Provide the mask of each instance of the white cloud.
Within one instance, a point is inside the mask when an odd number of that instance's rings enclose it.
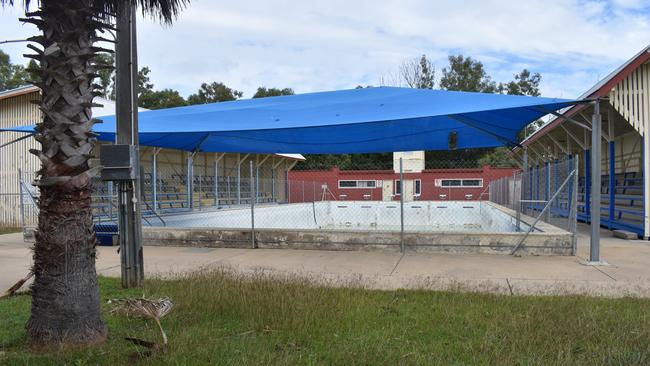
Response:
[[[172,27],[161,26],[150,20],[141,21],[138,28],[140,64],[152,68],[152,78],[157,88],[172,87],[186,95],[195,91],[201,82],[222,81],[250,96],[258,86],[292,87],[298,92],[347,88],[362,84],[378,84],[381,76],[395,70],[404,59],[426,54],[441,68],[446,64],[446,54],[461,53],[482,60],[496,81],[505,81],[525,66],[542,74],[543,95],[569,97],[577,96],[647,44],[650,39],[650,14],[644,2],[632,0],[599,1],[559,0],[503,1],[499,0],[445,1],[410,0],[396,1],[351,1],[333,0],[325,2],[280,1],[272,2],[257,0],[232,2],[195,0]],[[20,10],[0,9],[0,38],[22,37],[36,30],[29,25],[21,27],[16,20]],[[24,45],[3,47],[16,57],[23,53]]]

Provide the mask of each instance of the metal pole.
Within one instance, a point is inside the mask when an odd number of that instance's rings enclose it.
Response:
[[[109,212],[109,221],[112,221],[113,219],[113,202],[114,190],[114,186],[112,181],[109,181],[108,184]]]
[[[403,160],[400,156],[399,166],[400,170],[400,250],[403,254],[405,250],[404,237],[404,188],[403,165]]]
[[[137,64],[136,23],[135,5],[121,7],[117,16],[116,69],[116,104],[117,130],[116,143],[138,146],[138,135],[136,78],[138,70]],[[141,228],[141,215],[140,208],[141,196],[139,180],[140,174],[139,157],[135,156],[134,172],[135,180],[119,182],[119,231],[122,283],[123,287],[139,287],[143,285],[144,273]]]
[[[253,194],[257,197],[257,193],[255,189],[255,177],[253,173],[254,169],[253,168],[254,163],[251,159],[250,164],[250,182],[251,200],[250,198],[251,206],[251,240],[252,248],[254,249],[256,248],[255,231],[255,220],[254,222],[255,214],[254,216],[255,199],[253,199]]]
[[[232,198],[231,193],[231,178],[229,175],[227,178],[227,192],[228,202],[230,202],[231,198]],[[230,203],[228,203],[229,206]]]
[[[255,191],[256,193],[255,198],[257,204],[258,202],[259,182],[259,165],[256,165],[255,174],[256,178],[255,185]]]
[[[550,163],[548,160],[546,163],[545,161],[545,186],[546,184],[544,195],[545,200],[549,200],[551,193],[550,195],[551,189],[551,182],[550,178],[551,174]],[[550,223],[552,209],[547,210],[546,222]]]
[[[158,184],[157,175],[157,158],[158,150],[156,147],[153,152],[152,159],[152,175],[151,179],[152,179],[151,185],[152,187],[152,196],[153,208],[154,212],[158,212],[157,197],[157,182]]]
[[[218,172],[219,165],[218,158],[215,158],[215,166],[214,164],[215,171],[214,180],[215,178],[214,189],[214,203],[215,207],[219,207],[219,192],[218,190],[219,186],[218,182],[219,178],[219,170]]]
[[[275,168],[272,168],[271,172],[272,192],[272,202],[276,202],[276,191],[275,172]]]
[[[241,167],[242,161],[240,161],[240,155],[238,152],[237,176],[237,204],[240,205],[241,203]]]
[[[186,186],[187,196],[187,204],[189,209],[193,209],[193,154],[187,157],[187,163]]]
[[[23,234],[23,239],[25,236],[25,217],[24,206],[23,191],[22,170],[18,168],[18,172],[19,194],[20,211],[21,219],[21,227]]]
[[[302,199],[303,204],[305,201],[305,184],[304,180],[302,181],[301,182]]]
[[[569,169],[573,168],[575,171],[573,182],[570,192],[571,192],[569,201],[570,207],[569,215],[570,225],[570,230],[572,234],[572,255],[575,255],[577,251],[577,199],[579,179],[579,175],[577,171],[579,164],[579,157],[576,153],[573,164],[569,166]]]
[[[600,230],[601,186],[601,127],[600,100],[597,99],[594,104],[594,113],[592,117],[592,139],[591,146],[592,150],[591,165],[591,178],[592,185],[591,194],[591,227],[590,250],[590,262],[596,264],[600,262]]]
[[[519,194],[516,195],[517,202],[516,223],[516,227],[517,231],[521,231],[521,214],[522,206],[521,208],[522,202],[521,204],[522,195],[525,191],[525,179],[528,169],[528,150],[525,145],[523,148],[523,164],[521,177],[520,182]]]

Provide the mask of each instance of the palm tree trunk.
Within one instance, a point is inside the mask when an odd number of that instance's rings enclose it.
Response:
[[[91,198],[91,178],[100,168],[90,168],[88,160],[96,139],[91,129],[94,122],[91,118],[92,101],[97,89],[92,83],[100,66],[94,61],[100,50],[92,45],[98,38],[96,32],[106,27],[94,17],[99,11],[91,0],[43,0],[39,11],[27,14],[29,18],[23,20],[37,25],[43,34],[32,39],[43,46],[43,50],[30,46],[37,54],[28,56],[40,61],[40,67],[34,70],[42,79],[34,83],[42,89],[40,105],[44,121],[38,125],[36,139],[41,143],[41,150],[32,150],[42,162],[39,179],[34,183],[40,187],[39,220],[33,252],[35,280],[31,287],[32,293],[31,317],[25,326],[32,344],[44,346],[63,345],[87,345],[101,342],[106,339],[107,329],[101,314],[99,291],[95,266],[96,254],[96,240],[92,223]]]

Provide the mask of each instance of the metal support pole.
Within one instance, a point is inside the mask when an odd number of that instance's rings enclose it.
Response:
[[[187,159],[186,187],[187,201],[187,205],[189,209],[193,209],[193,155],[189,155]]]
[[[302,199],[303,204],[305,201],[305,184],[304,180],[302,182],[301,180],[301,185]]]
[[[24,206],[23,189],[22,170],[18,168],[18,172],[19,194],[20,213],[21,219],[21,227],[23,234],[23,238],[25,238],[26,231],[25,228],[25,213]]]
[[[615,172],[615,143],[612,139],[609,143],[609,168],[608,191],[609,195],[608,224],[608,228],[612,229],[612,224],[615,218],[616,191]]]
[[[587,149],[585,152],[585,168],[584,179],[585,183],[584,196],[584,213],[589,221],[590,223],[591,205],[591,161],[591,149]]]
[[[591,157],[592,165],[591,180],[592,184],[591,197],[591,227],[590,250],[590,262],[594,264],[600,263],[600,231],[601,183],[601,131],[602,127],[600,109],[600,100],[596,100],[594,104],[594,113],[592,117],[592,126]]]
[[[551,186],[550,179],[550,162],[548,161],[546,162],[545,163],[545,188],[544,199],[548,201],[550,197],[550,190]],[[546,222],[550,223],[552,209],[550,207],[547,211]]]
[[[643,186],[645,190],[644,199],[644,237],[646,240],[650,239],[650,193],[648,193],[650,185],[650,119],[646,118],[645,121],[646,123],[643,136],[642,160],[643,166]]]
[[[273,166],[271,171],[272,195],[272,202],[276,202],[276,184],[275,169]]]
[[[403,158],[400,157],[399,165],[400,169],[400,250],[403,254],[405,250],[404,237],[404,188],[403,165]]]
[[[136,88],[137,68],[136,19],[135,5],[121,7],[117,15],[116,70],[116,143],[138,146],[137,93]],[[139,157],[135,156],[134,180],[119,182],[119,217],[118,224],[119,232],[122,284],[125,288],[142,286],[144,277],[141,226],[141,196],[139,180],[140,174]]]
[[[255,214],[254,216],[255,201],[254,196],[257,196],[257,193],[255,189],[255,181],[254,170],[253,165],[254,167],[254,163],[251,159],[250,164],[250,185],[251,197],[250,201],[251,209],[251,240],[252,248],[254,249],[256,248],[255,229],[255,220],[254,222]]]
[[[240,161],[240,154],[238,154],[237,174],[237,185],[236,189],[237,195],[237,204],[240,205],[241,203],[241,167],[242,161]]]
[[[113,221],[113,208],[114,188],[114,184],[111,180],[110,182],[109,180],[108,185],[109,213],[109,221]]]
[[[158,183],[157,174],[157,155],[159,150],[155,147],[152,156],[152,174],[151,179],[152,195],[153,211],[157,213],[158,212],[157,195],[157,188]]]
[[[569,192],[569,210],[570,230],[572,234],[572,255],[576,255],[577,249],[577,197],[579,180],[579,176],[577,170],[579,166],[579,156],[575,154],[575,161],[569,160],[569,171],[572,171],[574,166],[575,166],[576,171],[573,178],[573,184]]]
[[[528,169],[528,150],[525,145],[523,148],[523,164],[519,192],[516,196],[517,203],[516,205],[517,209],[516,214],[516,227],[517,231],[521,231],[521,214],[522,206],[521,200],[526,191],[525,179]]]
[[[285,183],[286,181],[285,188],[285,200],[287,203],[291,203],[290,197],[291,191],[289,176],[289,170],[287,169],[285,173]]]
[[[255,191],[256,193],[255,198],[257,204],[258,202],[259,182],[259,165],[256,165],[255,174],[256,178],[255,185]]]
[[[554,160],[553,179],[554,182],[553,187],[554,185],[553,191],[557,191],[559,187],[559,162],[556,158],[556,160]],[[560,204],[559,202],[556,202],[556,207],[561,210]]]
[[[215,157],[215,162],[214,167],[215,171],[214,180],[214,206],[218,208],[219,206],[219,159]]]
[[[231,193],[231,178],[229,175],[227,178],[227,193],[228,201],[227,205],[230,205],[230,201],[232,197]]]

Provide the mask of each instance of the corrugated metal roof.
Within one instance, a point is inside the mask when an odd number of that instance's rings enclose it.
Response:
[[[609,83],[618,77],[632,64],[641,57],[648,58],[648,54],[650,54],[650,44],[633,56],[602,79],[577,98],[578,100],[592,98],[604,87]],[[536,139],[539,135],[543,134],[548,127],[558,122],[559,117],[552,117],[534,132],[523,140],[521,144],[526,145]],[[562,114],[572,109],[580,110],[587,107],[585,104],[579,104],[560,111],[558,112]],[[516,146],[513,150],[517,150]]]

